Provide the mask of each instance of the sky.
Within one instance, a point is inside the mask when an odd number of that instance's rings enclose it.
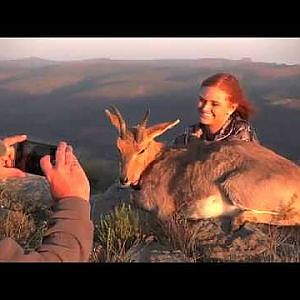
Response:
[[[250,57],[253,61],[260,62],[273,62],[281,64],[300,64],[300,38],[0,38],[0,60],[18,59],[29,57],[38,57],[46,59],[62,61],[67,60],[75,60],[101,58],[133,60],[164,59],[183,59],[216,58],[239,59],[246,57]]]

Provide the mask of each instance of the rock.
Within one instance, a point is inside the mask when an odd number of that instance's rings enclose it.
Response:
[[[131,262],[144,262],[148,263],[157,262],[181,262],[185,263],[194,261],[183,254],[181,250],[173,250],[155,241],[150,242],[143,245],[139,245],[130,249],[126,255],[129,257]]]
[[[26,251],[33,250],[40,246],[42,238],[48,227],[48,222],[51,212],[52,199],[49,187],[45,177],[29,174],[24,178],[13,178],[0,181],[0,240],[6,237],[10,237],[16,241]]]
[[[192,259],[187,257],[179,250],[171,250],[173,251],[166,250],[162,251],[156,250],[152,250],[149,258],[149,262],[168,262],[177,263],[181,262],[182,263],[193,262],[193,260]]]
[[[37,207],[50,207],[52,203],[52,198],[49,187],[48,183],[45,177],[31,174],[27,174],[26,178],[18,178],[8,179],[0,181],[0,207],[3,209],[8,209],[17,210],[21,207],[29,207],[33,209]]]

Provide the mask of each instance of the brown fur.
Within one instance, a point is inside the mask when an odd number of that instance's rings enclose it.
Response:
[[[121,159],[127,163],[127,167],[122,169],[124,174],[129,178],[139,178],[141,189],[137,192],[136,199],[145,209],[156,210],[160,218],[167,218],[175,212],[179,212],[188,218],[200,219],[240,213],[238,221],[242,222],[246,221],[279,225],[293,225],[300,224],[300,167],[272,151],[260,145],[250,142],[222,142],[206,145],[199,141],[194,143],[187,149],[167,149],[160,143],[154,141],[154,137],[164,132],[166,127],[170,128],[174,122],[159,124],[151,127],[152,137],[144,135],[137,143],[136,139],[123,139],[123,144],[132,144],[128,148],[124,147],[119,148],[122,154]],[[135,156],[132,143],[140,149],[137,145],[147,145],[143,154]],[[120,138],[117,143],[120,145]]]

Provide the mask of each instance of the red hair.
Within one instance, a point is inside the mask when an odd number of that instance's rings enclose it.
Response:
[[[201,87],[217,87],[221,89],[226,92],[229,96],[229,101],[232,103],[237,103],[238,105],[236,112],[243,118],[247,120],[249,119],[249,117],[255,113],[255,110],[245,95],[237,78],[229,73],[218,73],[209,77],[202,82]]]

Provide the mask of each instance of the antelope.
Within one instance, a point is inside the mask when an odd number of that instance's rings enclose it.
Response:
[[[105,112],[112,125],[116,127],[119,133],[116,144],[120,154],[120,183],[125,187],[133,187],[136,191],[135,199],[144,209],[156,212],[159,218],[166,219],[177,213],[188,219],[196,220],[226,216],[231,216],[235,225],[241,225],[246,222],[262,223],[283,226],[300,225],[300,167],[266,147],[252,142],[235,141],[217,142],[209,144],[196,140],[186,148],[170,147],[166,143],[155,141],[156,138],[179,123],[179,120],[161,123],[148,127],[149,109],[139,124],[133,127],[128,127],[121,114],[114,106],[111,111],[106,108]]]

